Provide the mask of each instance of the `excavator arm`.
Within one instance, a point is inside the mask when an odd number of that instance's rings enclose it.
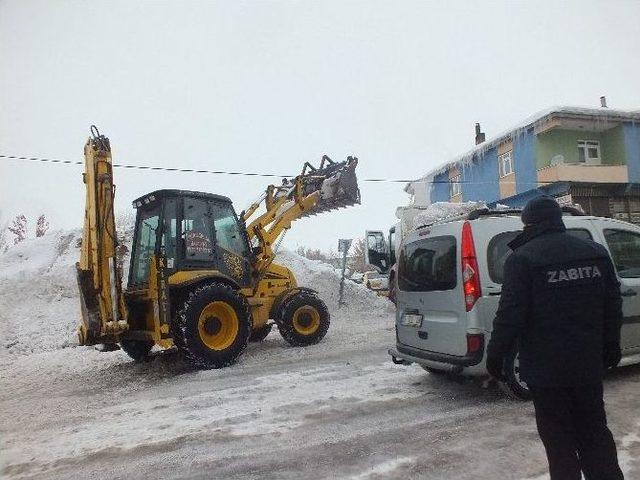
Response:
[[[280,186],[270,185],[257,201],[252,204],[242,215],[243,222],[248,223],[247,232],[256,253],[253,271],[256,278],[262,278],[275,257],[275,247],[278,241],[295,220],[308,216],[360,203],[360,193],[355,172],[358,161],[356,157],[349,157],[344,162],[333,162],[328,156],[323,156],[320,166],[316,168],[307,162],[304,166],[301,174],[291,180],[285,179]],[[264,203],[264,210],[259,210]]]
[[[86,186],[86,198],[80,262],[76,264],[81,303],[82,319],[78,331],[80,345],[106,344],[117,343],[120,335],[128,329],[127,314],[122,292],[121,276],[116,264],[116,254],[117,240],[114,213],[114,201],[115,187],[113,183],[111,152],[109,140],[98,132],[97,127],[91,126],[92,135],[84,146],[85,168],[83,179]]]

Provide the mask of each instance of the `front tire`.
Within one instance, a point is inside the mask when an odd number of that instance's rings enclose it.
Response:
[[[278,316],[276,320],[280,334],[291,346],[306,346],[315,344],[321,341],[326,334],[330,325],[330,316],[325,303],[313,293],[306,291],[301,291],[290,296],[281,307]]]
[[[525,382],[520,377],[519,354],[517,349],[509,355],[505,361],[504,368],[506,379],[505,384],[512,396],[518,399],[527,401],[532,399],[532,394]]]
[[[248,304],[245,297],[225,283],[212,282],[198,287],[189,294],[178,311],[173,326],[174,343],[187,360],[199,368],[221,368],[233,364],[246,348],[251,332],[251,319]]]

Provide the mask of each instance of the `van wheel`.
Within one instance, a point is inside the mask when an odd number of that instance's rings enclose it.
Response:
[[[509,355],[504,364],[506,379],[505,385],[508,389],[510,394],[514,397],[521,400],[531,400],[532,398],[531,392],[525,382],[521,380],[520,376],[519,353],[516,348],[513,353]]]

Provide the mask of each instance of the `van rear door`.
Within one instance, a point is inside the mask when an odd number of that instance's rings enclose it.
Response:
[[[458,356],[464,356],[467,352],[466,327],[466,314],[461,283],[459,246],[460,240],[460,224],[447,225],[446,232],[440,235],[432,235],[428,229],[409,236],[401,249],[398,261],[397,284],[397,339],[400,344],[426,351]]]
[[[621,285],[621,293],[623,300],[623,322],[621,332],[621,348],[630,354],[640,349],[640,229],[630,224],[625,224],[621,222],[611,222],[604,220],[598,220],[599,227],[601,227],[606,246],[609,250]]]

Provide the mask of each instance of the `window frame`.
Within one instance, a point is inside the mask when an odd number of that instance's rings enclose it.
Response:
[[[402,246],[398,260],[397,273],[396,271],[398,289],[404,292],[409,292],[426,294],[436,292],[448,292],[456,290],[459,284],[459,274],[457,266],[458,262],[458,240],[455,235],[443,234],[417,239]],[[405,282],[403,274],[405,265],[407,261],[407,247],[415,243],[433,241],[435,240],[446,241],[451,242],[449,249],[453,248],[454,259],[453,266],[453,277],[450,283],[444,285],[444,282],[438,283],[436,288],[431,288],[427,289],[422,285],[417,289],[405,289],[403,283]]]
[[[217,251],[216,246],[215,231],[213,227],[213,218],[211,210],[211,199],[196,196],[186,195],[181,197],[179,204],[179,221],[177,231],[179,238],[177,245],[179,249],[176,256],[180,259],[181,266],[188,268],[202,268],[211,265],[217,265]],[[185,229],[183,228],[188,220],[193,220],[185,216],[186,201],[194,201],[203,202],[206,206],[208,215],[210,219],[210,226],[209,239],[211,243],[212,253],[209,259],[197,258],[190,258],[187,254],[186,234],[192,229]]]
[[[503,178],[514,173],[513,162],[512,149],[502,154],[498,155],[499,173],[499,178]],[[508,173],[505,168],[506,163],[509,167]]]
[[[251,254],[251,247],[246,234],[246,230],[243,226],[242,221],[235,211],[231,203],[213,200],[214,201],[210,201],[209,207],[212,213],[212,222],[214,233],[215,247],[231,253],[241,258],[248,259]],[[219,235],[219,228],[216,228],[216,220],[223,217],[216,216],[215,208],[222,209],[227,209],[232,214],[227,218],[233,218],[234,224],[237,228],[238,237],[241,241],[244,248],[244,252],[235,252],[226,248],[220,244],[220,239],[223,235]]]
[[[635,275],[621,275],[619,268],[608,238],[607,236],[608,232],[619,233],[626,233],[640,238],[640,232],[630,230],[622,228],[604,228],[602,232],[609,254],[615,270],[618,277],[622,279],[636,279],[640,278],[640,272]]]
[[[136,290],[142,289],[148,286],[148,276],[147,282],[137,283],[134,282],[134,271],[138,271],[136,266],[139,259],[139,253],[138,251],[140,240],[142,217],[145,212],[152,212],[157,209],[158,217],[158,224],[156,228],[155,235],[156,236],[153,255],[158,255],[160,251],[161,240],[161,234],[163,227],[163,219],[164,205],[162,201],[158,200],[150,204],[146,204],[142,207],[139,207],[136,212],[136,217],[134,227],[134,235],[132,241],[129,270],[127,278],[127,287]]]
[[[504,271],[499,272],[496,267],[496,259],[491,256],[493,249],[499,238],[511,234],[516,234],[513,238],[522,233],[522,230],[507,230],[495,234],[488,242],[486,250],[486,257],[487,273],[490,281],[497,285],[502,285],[503,282],[497,280],[503,280]],[[585,240],[595,241],[594,240],[593,232],[585,227],[573,227],[565,229],[568,234],[574,232],[586,232],[590,238],[586,239],[579,237],[575,237]]]
[[[602,165],[601,145],[599,140],[582,140],[577,140],[578,156],[578,163],[588,165]],[[592,158],[588,156],[589,149],[595,147],[597,151],[597,158]],[[584,162],[580,161],[580,154],[581,150],[583,152]]]
[[[449,178],[449,192],[450,198],[457,196],[462,194],[461,185],[461,173]]]

